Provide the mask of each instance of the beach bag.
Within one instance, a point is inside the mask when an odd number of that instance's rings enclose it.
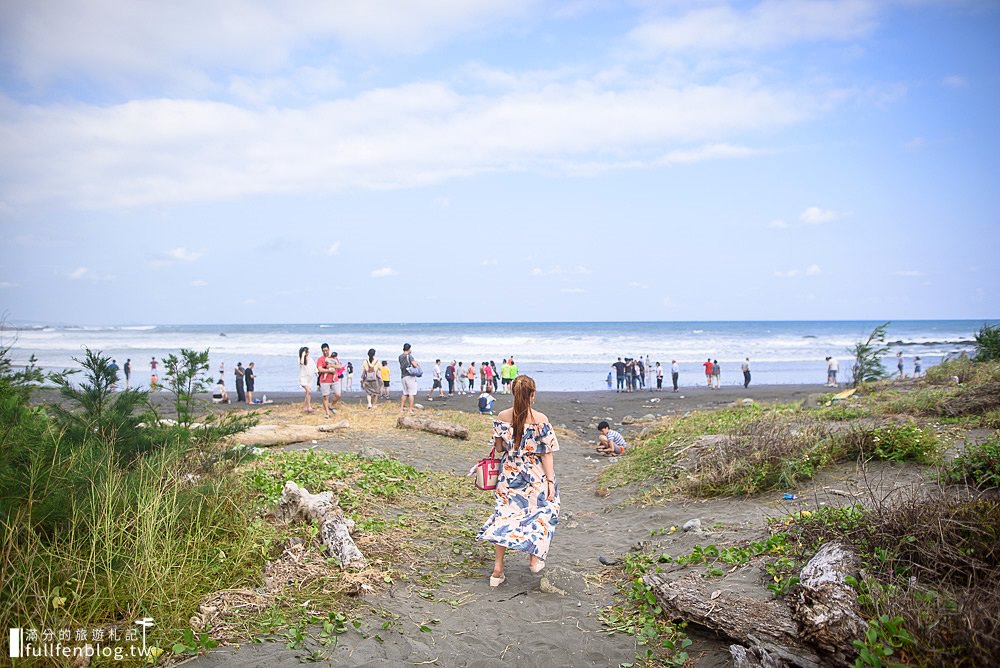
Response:
[[[377,360],[370,368],[367,362],[366,362],[362,372],[362,383],[374,380],[381,380],[377,367]]]
[[[409,366],[405,369],[408,376],[415,377],[422,377],[423,373],[422,369],[418,366]]]
[[[475,485],[478,489],[486,491],[495,490],[497,486],[500,468],[500,460],[495,455],[495,445],[491,450],[489,456],[480,460],[473,468],[472,472],[475,476]]]

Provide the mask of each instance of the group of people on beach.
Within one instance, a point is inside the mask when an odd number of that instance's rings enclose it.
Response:
[[[494,361],[484,361],[477,367],[474,361],[466,367],[455,359],[443,369],[441,360],[436,358],[432,373],[432,386],[426,400],[433,401],[434,391],[441,397],[445,396],[444,383],[448,384],[448,395],[473,394],[477,377],[482,389],[479,405],[481,412],[491,414],[495,400],[493,396],[498,379],[504,393],[510,393],[514,378],[518,375],[518,368],[512,356],[504,359],[499,371]],[[312,414],[312,392],[315,384],[322,398],[324,415],[327,419],[336,412],[335,406],[341,401],[346,380],[347,392],[352,390],[354,369],[351,362],[343,363],[326,342],[320,346],[321,355],[313,364],[308,347],[304,346],[299,349],[299,383],[305,393],[303,407],[304,412]],[[365,392],[369,409],[377,407],[379,400],[388,398],[391,376],[388,360],[378,360],[373,347],[361,364],[361,389]],[[406,342],[398,359],[400,380],[402,388],[400,411],[408,409],[412,414],[418,387],[418,379],[425,373],[413,355],[412,345]]]
[[[664,370],[660,362],[656,362],[655,366],[651,365],[649,355],[645,355],[645,360],[641,357],[634,358],[628,357],[618,357],[616,362],[611,365],[616,381],[616,392],[622,392],[629,393],[647,388],[651,391],[655,390],[659,391],[663,389]],[[671,376],[674,392],[678,392],[679,366],[676,360],[671,360]],[[607,379],[608,390],[612,388],[612,372],[608,372]]]

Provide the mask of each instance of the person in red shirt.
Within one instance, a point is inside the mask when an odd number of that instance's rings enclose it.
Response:
[[[329,418],[331,413],[336,413],[334,407],[341,397],[340,384],[339,380],[343,366],[337,358],[336,353],[331,354],[328,343],[323,343],[321,347],[322,354],[317,361],[317,367],[325,417]],[[332,393],[333,399],[329,399]]]
[[[713,364],[711,358],[708,358],[703,365],[705,369],[706,382],[708,387],[712,389],[712,380]]]

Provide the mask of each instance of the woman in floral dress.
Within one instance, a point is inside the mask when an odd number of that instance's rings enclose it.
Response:
[[[532,409],[536,394],[534,381],[528,376],[521,375],[514,379],[510,389],[515,399],[513,407],[500,413],[494,423],[494,444],[501,453],[501,468],[496,489],[494,513],[481,529],[478,538],[495,543],[495,563],[489,585],[496,587],[505,580],[503,558],[508,548],[529,553],[529,570],[534,573],[541,572],[558,519],[560,504],[554,470],[553,454],[560,447],[546,415]]]

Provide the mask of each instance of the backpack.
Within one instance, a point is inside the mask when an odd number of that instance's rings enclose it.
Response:
[[[449,365],[446,370],[445,375],[446,380],[451,381],[455,380],[455,369],[453,366]]]

